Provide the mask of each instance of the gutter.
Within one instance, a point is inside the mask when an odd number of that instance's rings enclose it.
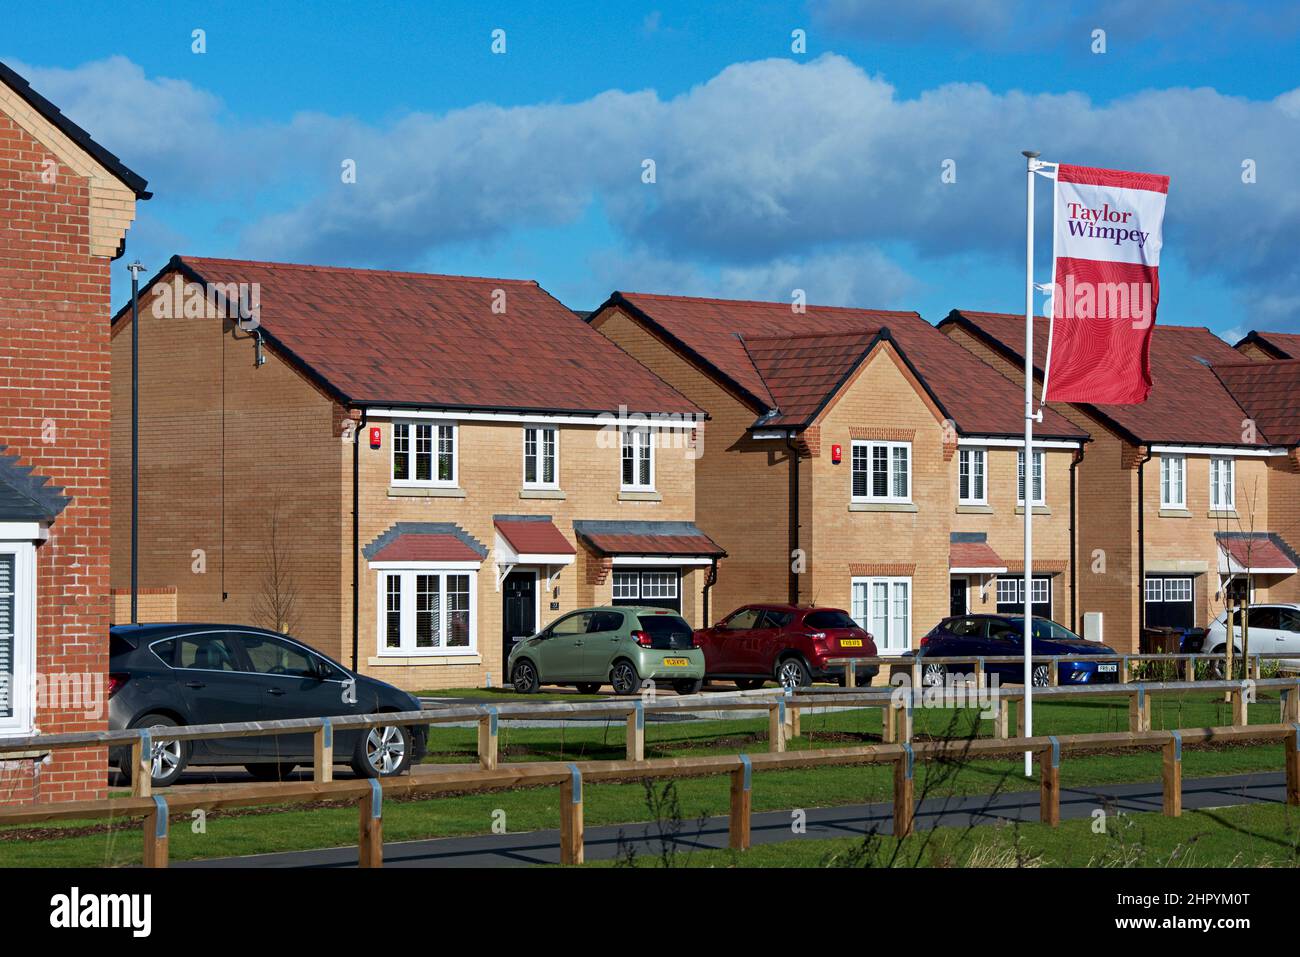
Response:
[[[1077,468],[1081,463],[1087,448],[1081,444],[1076,456],[1072,457],[1070,468],[1070,508],[1069,531],[1070,567],[1070,600],[1071,630],[1080,633],[1077,604],[1077,586],[1078,582],[1077,565],[1078,560],[1077,549]]]
[[[799,595],[798,574],[795,570],[794,554],[800,547],[800,522],[799,453],[794,441],[794,432],[789,430],[786,434],[786,447],[790,454],[790,474],[788,500],[789,549],[790,553],[787,557],[789,564],[788,598],[791,605],[798,605]]]
[[[1149,445],[1147,448],[1145,457],[1140,460],[1138,470],[1138,572],[1138,590],[1137,595],[1139,603],[1138,632],[1138,650],[1140,650],[1141,637],[1146,627],[1145,592],[1145,511],[1144,477],[1145,465],[1154,457]]]

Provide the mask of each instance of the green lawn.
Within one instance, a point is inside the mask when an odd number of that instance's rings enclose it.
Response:
[[[622,855],[616,860],[590,862],[591,867],[635,866],[800,868],[817,867],[1300,867],[1300,809],[1271,804],[1186,812],[1180,819],[1167,818],[1158,813],[1125,814],[1105,820],[1103,827],[1091,820],[1070,820],[1054,828],[1039,823],[932,829],[900,841],[886,835],[855,838],[792,840],[756,846],[744,852],[726,850],[680,851],[672,855]]]
[[[194,833],[190,820],[172,821],[171,855],[177,860],[355,844],[357,815],[353,807],[316,807],[275,812],[258,809],[209,814],[205,833]],[[558,791],[549,788],[389,803],[385,811],[385,839],[392,841],[491,832],[494,816],[504,812],[507,829],[516,832],[558,827]],[[111,828],[74,822],[56,828],[0,830],[0,866],[101,866],[137,863],[140,855],[139,823],[129,822]],[[884,765],[763,772],[754,776],[754,811],[830,806],[890,800],[893,769]],[[501,724],[502,760],[616,759],[624,756],[623,721],[573,722],[558,728],[514,728]],[[740,721],[646,722],[647,757],[764,751],[767,747],[765,718]],[[973,762],[958,768],[922,762],[917,766],[917,798],[1038,788],[1037,781],[1024,779],[1020,759]],[[1062,786],[1159,780],[1160,758],[1158,751],[1132,751],[1066,758],[1062,764]],[[1042,704],[1036,710],[1036,730],[1043,734],[1126,729],[1127,704],[1119,698],[1084,702]],[[1185,748],[1184,777],[1282,769],[1280,744]],[[791,749],[865,743],[879,740],[879,710],[803,716],[801,737],[790,742]],[[636,784],[593,784],[584,789],[587,826],[650,820],[644,788]],[[1200,700],[1153,699],[1153,728],[1227,724],[1227,705]],[[681,780],[674,786],[684,820],[727,813],[728,780],[719,778]],[[469,762],[474,760],[475,728],[434,728],[429,761]],[[941,735],[954,722],[954,733],[964,734],[976,718],[972,712],[917,711],[917,735]],[[1253,723],[1276,722],[1276,701],[1251,706]],[[35,842],[22,834],[69,834]]]

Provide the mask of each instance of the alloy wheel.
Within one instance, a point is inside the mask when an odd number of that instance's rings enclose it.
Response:
[[[518,664],[514,670],[512,682],[515,691],[522,693],[530,693],[537,681],[535,671],[529,662],[523,661]]]
[[[925,665],[922,672],[922,682],[923,686],[944,686],[946,679],[946,668],[943,664],[932,662]]]
[[[779,683],[786,688],[793,688],[802,687],[804,682],[804,674],[801,666],[797,661],[791,660],[782,664],[778,673]]]
[[[1032,683],[1034,687],[1046,687],[1050,685],[1050,678],[1049,665],[1041,664],[1034,667],[1032,674]]]
[[[153,744],[151,754],[151,775],[153,779],[163,779],[175,772],[181,760],[181,741],[160,741]]]
[[[615,665],[611,675],[611,683],[616,694],[623,695],[636,693],[637,677],[631,665],[625,662],[621,662]]]
[[[399,727],[392,726],[371,729],[366,741],[366,751],[367,759],[371,766],[382,775],[392,774],[402,765],[406,752],[406,741]]]

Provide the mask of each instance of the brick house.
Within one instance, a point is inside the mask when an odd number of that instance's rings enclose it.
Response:
[[[1235,344],[1234,348],[1249,358],[1260,360],[1291,359],[1300,358],[1300,334],[1253,330]]]
[[[1093,436],[1079,470],[1080,607],[1086,612],[1101,612],[1106,642],[1135,652],[1144,626],[1203,626],[1223,610],[1225,595],[1249,586],[1256,598],[1288,600],[1296,594],[1297,494],[1296,408],[1300,401],[1295,376],[1270,375],[1271,364],[1250,362],[1207,329],[1158,324],[1151,345],[1152,393],[1145,404],[1105,406],[1052,403],[1052,407]],[[1023,316],[954,310],[938,328],[1015,382],[1023,382]],[[1036,357],[1045,356],[1048,323],[1039,316],[1035,326]]]
[[[1014,574],[1023,569],[1023,399],[1004,378],[955,345],[915,313],[816,307],[794,314],[789,304],[615,293],[590,317],[591,324],[710,414],[709,428],[695,476],[699,524],[729,555],[714,593],[719,614],[756,600],[841,606],[871,630],[882,653],[914,647],[933,624],[952,613],[1017,609],[1024,595]],[[1062,417],[1049,412],[1031,474],[1039,614],[1069,618],[1072,605],[1072,464],[1088,434]]]
[[[694,437],[704,432],[702,411],[592,329],[533,282],[174,257],[141,293],[140,585],[174,591],[174,611],[160,601],[158,615],[279,626],[356,669],[413,690],[503,683],[503,655],[512,642],[574,607],[613,602],[677,607],[692,624],[706,621],[710,586],[722,551],[696,527]],[[129,431],[124,415],[116,418],[114,509],[128,509]],[[129,364],[129,308],[114,320],[114,367]],[[114,584],[126,585],[129,543],[120,522],[114,538]],[[243,329],[236,320],[239,297],[261,325]],[[292,611],[277,623],[275,606]]]
[[[121,254],[137,200],[149,198],[145,183],[11,70],[0,63],[0,408],[0,736],[103,730],[106,722],[104,702],[109,614],[109,364],[110,262]],[[0,802],[102,798],[106,783],[106,755],[94,749],[0,762]]]

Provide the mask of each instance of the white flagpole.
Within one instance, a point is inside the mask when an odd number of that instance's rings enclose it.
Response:
[[[1034,217],[1035,181],[1039,152],[1028,150],[1021,152],[1027,158],[1027,209],[1025,331],[1025,413],[1024,470],[1024,560],[1023,577],[1024,599],[1023,609],[1024,623],[1023,645],[1024,657],[1024,732],[1027,738],[1033,736],[1032,713],[1032,537],[1033,493],[1033,425],[1035,417],[1032,373],[1034,346],[1033,320],[1034,314]],[[1024,752],[1026,777],[1032,777],[1032,751]]]

